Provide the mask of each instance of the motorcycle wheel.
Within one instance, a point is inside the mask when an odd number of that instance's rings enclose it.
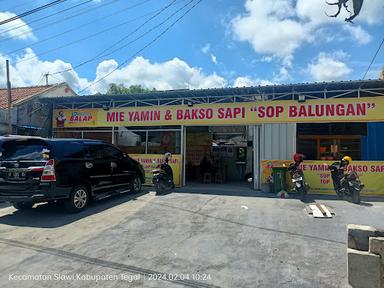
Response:
[[[344,199],[345,193],[343,192],[343,188],[339,187],[337,188],[335,188],[336,195],[337,195],[339,199]]]
[[[359,204],[361,200],[360,194],[360,190],[358,190],[354,189],[352,196],[352,202],[355,204]]]
[[[158,194],[159,195],[165,193],[165,190],[164,185],[160,184],[161,183],[156,183],[155,185],[154,183],[154,187],[157,195]]]
[[[306,200],[307,190],[304,184],[304,183],[300,186],[302,187],[296,187],[296,189],[298,193],[299,194],[302,201],[305,201]]]

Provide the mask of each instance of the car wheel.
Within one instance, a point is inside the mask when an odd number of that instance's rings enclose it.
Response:
[[[69,198],[65,200],[64,204],[66,209],[70,212],[79,212],[85,209],[89,201],[89,194],[88,190],[85,186],[79,185],[80,186],[76,186],[73,188]]]
[[[12,203],[13,207],[19,210],[27,210],[32,209],[33,205],[33,203],[27,202],[20,202],[16,203]]]
[[[139,193],[141,191],[142,185],[140,177],[136,175],[133,180],[132,183],[132,192],[135,193]]]

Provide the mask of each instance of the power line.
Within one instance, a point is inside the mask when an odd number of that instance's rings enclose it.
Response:
[[[40,30],[48,28],[52,26],[53,25],[63,22],[75,17],[80,16],[109,5],[114,4],[114,3],[119,0],[112,0],[109,2],[105,3],[95,6],[94,7],[89,9],[85,9],[78,13],[72,14],[68,16],[61,19],[45,23],[42,23],[44,24],[33,29],[34,32]],[[1,39],[0,42],[4,42],[14,38],[17,37],[30,33],[30,31],[25,31],[27,32],[20,33],[16,35],[12,35]]]
[[[151,41],[144,46],[131,56],[131,57],[120,64],[115,68],[105,75],[81,90],[78,92],[80,93],[86,90],[96,84],[100,82],[112,74],[123,66],[127,64],[130,60],[131,59],[137,56],[143,51],[154,43],[159,39],[165,34],[183,18],[193,9],[200,3],[204,0],[198,0],[194,5],[185,12],[178,18],[173,22],[157,36]]]
[[[58,47],[49,50],[38,54],[28,58],[17,61],[16,64],[19,63],[31,60],[43,55],[53,52],[62,48],[76,44],[79,42],[89,38],[91,38],[88,36],[68,43]],[[147,23],[151,20],[159,15],[165,10],[174,4],[177,0],[171,0],[173,1],[169,4],[168,4],[153,16],[151,17],[142,24],[132,32],[127,35],[131,35],[137,31]],[[104,50],[95,56],[95,59],[103,54],[104,52],[113,47],[119,43],[127,37],[123,37],[123,38],[113,44],[108,48]],[[92,37],[100,35],[100,32],[97,32],[93,34],[90,36]],[[84,62],[90,62],[88,60]],[[52,73],[55,74],[59,74],[57,73]],[[105,32],[107,31],[102,31]],[[93,58],[92,61],[94,60]]]
[[[16,20],[32,14],[40,11],[51,7],[66,1],[68,0],[57,0],[44,5],[43,5],[28,11],[22,13],[7,19],[0,21],[0,25],[2,25]]]
[[[121,42],[129,37],[128,35],[124,37],[113,45],[107,49],[97,55],[99,56],[93,60],[95,60],[99,59],[103,57],[108,56],[122,49],[135,42],[139,40],[153,31],[159,28],[174,16],[191,4],[191,3],[196,0],[189,0],[189,2],[185,4],[180,8],[171,14],[161,22],[155,26],[152,27],[143,33],[139,36],[127,43],[117,48],[112,50],[105,54],[103,52],[110,50],[113,46],[117,46],[117,44],[121,43]]]
[[[49,15],[35,19],[32,20],[27,23],[21,25],[15,26],[10,27],[9,29],[0,31],[0,34],[2,34],[18,29],[23,27],[28,26],[32,23],[38,22],[38,21],[46,19],[59,14],[65,12],[83,5],[93,1],[95,0],[87,0],[87,1],[80,3],[65,9],[61,10]]]
[[[41,75],[38,82],[34,85],[37,86],[38,86],[43,78],[44,77],[44,73],[41,73]]]
[[[61,49],[67,47],[74,45],[85,40],[89,39],[93,37],[99,36],[99,35],[114,29],[118,27],[135,21],[142,18],[144,16],[140,16],[133,19],[126,21],[125,22],[111,27],[104,30],[100,31],[97,32],[87,36],[70,42],[65,44],[43,52],[37,54],[28,58],[22,59],[18,61],[15,62],[15,64],[25,62],[39,57],[40,56],[48,54]],[[59,73],[55,73],[53,74],[57,74]],[[143,15],[146,16],[147,14]]]
[[[64,31],[36,42],[8,52],[5,52],[5,54],[9,55],[23,50],[40,44],[56,38],[66,34],[74,31],[79,30],[79,27],[74,27],[72,28]],[[108,18],[124,12],[142,5],[148,2],[154,0],[146,0],[139,3],[125,8],[117,11],[108,15],[102,18],[106,19]],[[141,16],[110,27],[106,29],[99,32],[98,33],[103,33],[132,22],[143,17],[153,13],[157,11],[156,9],[155,11],[145,14]],[[99,19],[94,19],[94,20],[83,24],[82,23],[80,28],[83,28],[92,24],[99,21]],[[76,40],[79,41],[79,42],[93,37],[97,35],[97,33],[96,34],[92,34],[87,37]],[[55,48],[55,49],[59,49],[71,45],[66,45]],[[45,52],[41,52],[43,53],[38,55],[46,54]],[[93,1],[95,0],[90,0]]]
[[[111,45],[97,54],[93,57],[76,65],[71,68],[65,69],[64,70],[53,73],[53,75],[71,71],[82,66],[86,64],[94,61],[110,54],[116,51],[117,50],[114,50],[110,53],[105,54],[105,51],[106,52],[114,47],[132,35],[160,14],[171,6],[174,5],[177,0],[174,0],[168,4],[164,7],[160,9],[157,13],[148,19],[140,25],[135,29],[122,38]],[[149,32],[154,30],[153,28],[148,31],[142,34],[138,37],[132,41],[129,42],[126,46],[135,42],[143,37],[149,33]],[[184,5],[182,8],[186,7],[190,3],[195,0],[191,0],[188,4]],[[160,24],[161,25],[166,22],[169,18],[169,16],[167,19]],[[173,12],[172,16],[176,14],[174,13]],[[176,12],[180,11],[180,9]],[[158,26],[155,27],[159,27],[159,24]]]
[[[371,61],[362,79],[363,80],[365,79],[375,60],[382,47],[384,43],[384,37],[380,44]]]
[[[16,5],[6,8],[7,11],[13,10],[18,8],[26,6],[32,4],[27,2],[26,3],[20,4],[20,3],[17,5]]]

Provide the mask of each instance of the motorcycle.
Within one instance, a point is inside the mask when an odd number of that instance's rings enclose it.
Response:
[[[338,196],[343,199],[346,198],[350,198],[353,203],[358,204],[360,203],[360,195],[361,191],[364,187],[364,184],[362,184],[356,172],[345,172],[347,167],[353,160],[348,156],[344,156],[341,160],[330,165],[328,167],[331,173],[332,178],[335,191]]]
[[[304,156],[300,154],[296,153],[294,156],[294,163],[291,163],[288,168],[294,187],[296,191],[300,196],[302,201],[305,201],[306,199],[307,194],[308,190],[303,171],[300,169],[300,165],[303,161]]]
[[[156,169],[152,170],[152,182],[155,190],[157,194],[164,194],[164,193],[172,191],[175,187],[173,179],[173,172],[171,166],[169,165],[169,161],[171,157],[171,153],[166,153],[164,158],[164,162],[157,166]],[[156,164],[156,162],[153,163]]]

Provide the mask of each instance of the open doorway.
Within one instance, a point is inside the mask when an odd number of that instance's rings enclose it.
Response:
[[[252,143],[249,139],[248,126],[196,126],[186,128],[186,179],[187,183],[223,184],[224,183],[247,183],[247,180],[252,177]]]

